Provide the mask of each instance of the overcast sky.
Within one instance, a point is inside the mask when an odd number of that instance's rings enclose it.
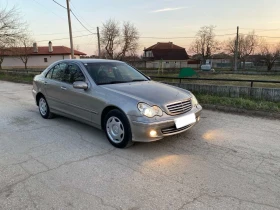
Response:
[[[232,34],[236,32],[236,26],[240,25],[240,33],[246,33],[254,29],[258,35],[280,37],[280,0],[183,0],[82,0],[71,0],[70,5],[73,11],[84,24],[88,28],[93,32],[96,32],[96,26],[101,27],[103,22],[110,18],[113,18],[121,23],[123,21],[130,21],[137,27],[142,37],[156,37],[155,39],[145,38],[140,38],[140,48],[139,53],[143,49],[160,41],[164,42],[171,41],[176,44],[186,48],[187,52],[193,38],[173,38],[176,37],[191,37],[195,35],[198,29],[202,26],[211,24],[216,26],[216,35]],[[61,40],[54,40],[68,37],[67,13],[65,9],[56,4],[51,0],[0,0],[2,7],[16,5],[20,12],[23,19],[29,24],[29,28],[33,37],[38,43],[39,46],[45,46],[50,39],[55,45],[60,45],[69,46],[69,39]],[[74,46],[79,45],[79,49],[89,55],[96,53],[97,45],[97,40],[96,35],[92,35],[86,36],[90,33],[84,29],[72,16],[73,32],[74,36],[85,36],[78,38],[74,38]],[[274,38],[268,38],[268,42],[273,43],[280,41],[280,39]],[[227,39],[235,35],[218,36],[220,40]],[[66,5],[66,0],[55,0],[63,5]]]

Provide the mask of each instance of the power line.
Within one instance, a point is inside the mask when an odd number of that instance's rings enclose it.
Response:
[[[65,9],[68,9],[66,7],[57,2],[57,1],[54,0],[52,1]]]
[[[55,13],[51,10],[46,8],[43,4],[40,3],[36,0],[32,0],[42,7],[47,11],[52,13],[60,18],[64,20],[66,20],[66,19]]]
[[[59,33],[55,33],[41,34],[36,34],[34,35],[39,36],[52,35],[65,34],[67,34],[67,32],[66,32],[63,32]],[[88,31],[86,30],[82,30],[78,31],[74,31],[74,33],[83,32]]]
[[[91,27],[89,28],[94,28],[80,15],[81,14],[77,12],[76,8],[70,0],[70,4],[72,7],[73,12],[75,8],[75,13],[77,13],[80,18],[89,26]]]
[[[142,37],[140,36],[139,38],[155,39],[193,39],[198,37],[199,36],[185,37]],[[230,33],[232,34],[226,34],[214,35],[217,36],[224,36],[237,35],[234,33]]]
[[[95,34],[89,30],[79,19],[71,9],[70,10],[70,11],[78,22],[88,31],[93,34]],[[57,4],[63,8],[66,9],[68,9],[62,5],[54,0],[52,1]]]
[[[72,10],[70,10],[70,11],[78,22],[88,31],[93,34],[97,34],[92,32],[85,26],[84,25],[78,18]]]
[[[83,37],[88,36],[93,34],[85,34],[87,35],[83,35],[72,37],[75,38]],[[65,38],[53,39],[51,40],[53,41],[62,40],[69,39],[69,37]],[[48,41],[50,40],[41,40],[39,41],[36,42],[43,42]]]
[[[259,37],[270,38],[280,39],[280,37],[276,37],[266,36],[262,36],[254,34],[247,34],[241,33],[239,34],[246,35],[255,36]]]

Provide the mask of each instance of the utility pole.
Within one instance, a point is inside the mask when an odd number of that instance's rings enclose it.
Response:
[[[70,11],[69,4],[69,0],[66,0],[67,7],[68,19],[69,30],[70,40],[71,55],[71,59],[74,59],[74,55],[73,40],[72,33],[71,20]]]
[[[98,56],[100,59],[101,55],[100,44],[100,40],[99,27],[97,27],[97,31],[98,45]]]
[[[234,71],[237,71],[238,63],[238,53],[239,39],[239,26],[237,26],[237,33],[235,42],[235,46],[234,59]]]

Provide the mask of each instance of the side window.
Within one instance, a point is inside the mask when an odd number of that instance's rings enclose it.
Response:
[[[53,70],[53,68],[50,70],[49,71],[46,76],[46,78],[51,79],[52,74]]]
[[[70,64],[67,69],[66,71],[65,78],[65,82],[67,82],[71,84],[72,84],[77,81],[85,81],[85,77],[80,68],[75,64]]]
[[[67,64],[65,63],[61,63],[57,65],[53,68],[53,71],[51,79],[57,80],[59,81],[63,81],[64,79],[65,71],[67,67]]]

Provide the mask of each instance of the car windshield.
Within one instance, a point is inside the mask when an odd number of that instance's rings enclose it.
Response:
[[[95,82],[98,85],[110,84],[123,83],[131,82],[148,81],[146,77],[130,66],[124,63],[116,62],[98,62],[94,63],[89,63],[85,64],[85,66],[88,72],[91,77]]]

